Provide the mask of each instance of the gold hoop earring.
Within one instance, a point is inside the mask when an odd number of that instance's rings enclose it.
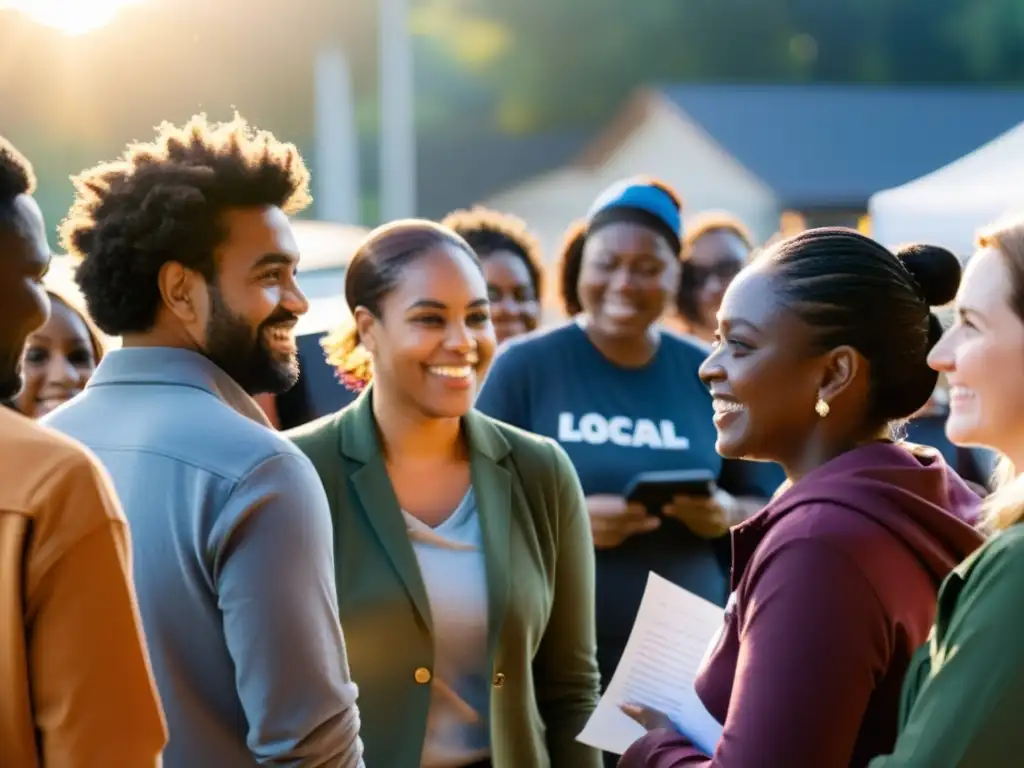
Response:
[[[828,416],[830,412],[830,407],[828,403],[823,399],[819,398],[815,405],[815,411],[819,417],[824,418]]]

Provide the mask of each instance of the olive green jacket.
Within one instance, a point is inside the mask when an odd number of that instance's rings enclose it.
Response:
[[[938,594],[938,610],[930,642],[916,653],[904,682],[899,735],[893,754],[874,759],[869,768],[1008,768],[1024,765],[1024,727],[1020,724],[1024,703],[1024,525],[1018,524],[989,540],[948,576]]]
[[[481,520],[487,575],[492,682],[490,711],[493,768],[600,768],[600,753],[575,741],[599,698],[594,617],[594,554],[582,489],[567,455],[555,442],[518,430],[472,410],[462,421],[470,451],[471,476]],[[290,436],[315,465],[330,500],[335,532],[336,579],[341,619],[353,678],[360,688],[359,703],[366,765],[390,768],[419,768],[428,715],[433,648],[429,602],[403,518],[387,472],[371,405],[372,387],[346,409],[290,432]]]

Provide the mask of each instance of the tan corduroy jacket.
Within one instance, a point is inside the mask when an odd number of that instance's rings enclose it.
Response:
[[[0,682],[0,765],[21,768],[131,768],[158,765],[168,735],[144,643],[132,584],[128,530],[111,484],[96,460],[83,447],[5,407],[0,407]]]

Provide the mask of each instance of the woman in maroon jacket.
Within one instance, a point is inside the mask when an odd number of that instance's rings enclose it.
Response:
[[[950,301],[961,276],[956,257],[943,249],[915,246],[894,255],[876,242],[848,229],[816,229],[777,243],[745,270],[727,290],[719,315],[718,339],[700,374],[714,396],[718,451],[724,456],[776,461],[784,467],[790,484],[762,512],[733,530],[733,591],[723,631],[698,676],[695,689],[707,709],[724,727],[713,757],[703,754],[656,713],[626,704],[623,708],[651,730],[624,754],[620,766],[654,768],[690,766],[733,768],[859,768],[894,745],[901,684],[913,651],[925,640],[933,619],[938,585],[950,570],[982,540],[966,521],[974,519],[979,501],[933,449],[912,450],[891,440],[893,423],[912,415],[929,399],[937,379],[925,359],[943,329],[928,307]]]

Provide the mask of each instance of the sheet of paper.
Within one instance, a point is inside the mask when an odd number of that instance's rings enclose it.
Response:
[[[717,641],[724,619],[724,610],[654,574],[650,573],[639,611],[619,664],[595,711],[578,737],[579,742],[620,755],[635,741],[644,735],[645,729],[619,710],[622,703],[636,703],[659,710],[671,718],[677,729],[707,755],[713,754],[722,732],[721,726],[706,710],[694,691],[695,678],[705,656]]]

